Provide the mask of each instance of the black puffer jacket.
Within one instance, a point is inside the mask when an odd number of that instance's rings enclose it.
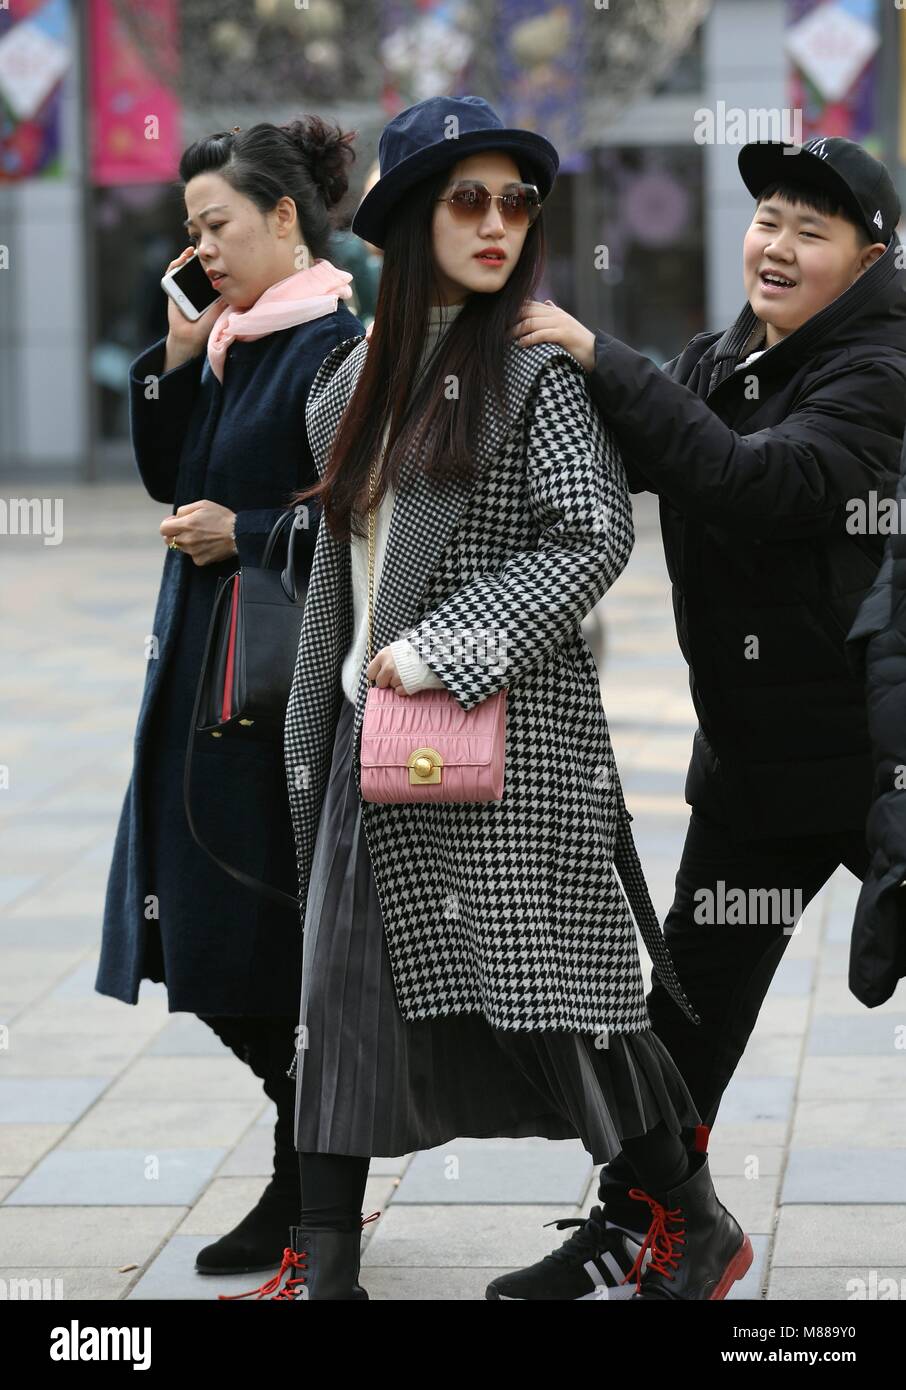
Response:
[[[750,364],[736,368],[757,343],[760,324],[748,304],[727,332],[699,334],[664,370],[609,335],[598,332],[590,389],[624,453],[632,489],[657,492],[679,640],[690,669],[690,687],[699,721],[686,788],[687,800],[716,811],[740,838],[861,829],[868,811],[872,771],[862,683],[846,661],[845,638],[882,561],[884,537],[848,533],[849,499],[894,494],[906,417],[906,278],[897,265],[901,244],[896,236],[884,254],[844,294]]]
[[[875,771],[873,798],[867,824],[867,842],[871,857],[869,870],[860,893],[851,944],[849,988],[866,1006],[876,1006],[890,998],[900,978],[906,975],[906,737],[906,528],[890,535],[878,579],[861,607],[848,641],[854,668],[866,676],[868,720]],[[906,516],[906,470],[898,488],[898,515]]]

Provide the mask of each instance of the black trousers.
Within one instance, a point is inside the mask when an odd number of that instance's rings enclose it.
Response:
[[[867,871],[869,859],[862,832],[743,841],[734,838],[724,823],[693,808],[677,876],[675,897],[663,930],[685,992],[702,1020],[700,1026],[689,1022],[654,975],[648,1002],[653,1028],[669,1050],[688,1087],[705,1125],[713,1126],[723,1094],[741,1058],[768,989],[794,929],[788,909],[804,909],[842,863],[861,880]],[[639,1181],[625,1151],[601,1168],[599,1194],[616,1211],[626,1212],[626,1189]],[[738,899],[732,907],[731,889],[742,889],[746,898],[740,921]]]

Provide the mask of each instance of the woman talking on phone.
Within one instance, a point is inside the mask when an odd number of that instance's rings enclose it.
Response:
[[[220,297],[193,320],[170,298],[168,335],[143,352],[130,366],[130,422],[138,471],[150,497],[173,508],[160,526],[164,563],[135,738],[133,771],[120,818],[108,883],[96,991],[135,1004],[142,978],[166,982],[169,1010],[196,1013],[260,1077],[276,1111],[274,1175],[257,1205],[235,1229],[199,1253],[196,1269],[202,1273],[246,1272],[279,1263],[288,1224],[299,1216],[300,1188],[293,1129],[294,1084],[285,1074],[295,1042],[302,955],[300,914],[235,881],[205,855],[190,833],[182,798],[187,736],[217,582],[243,565],[260,565],[268,535],[299,489],[317,478],[303,425],[308,389],[320,364],[335,345],[360,333],[363,327],[342,301],[351,297],[350,276],[328,260],[335,208],[347,191],[353,136],[310,115],[282,127],[266,123],[204,137],[185,150],[180,165],[190,244],[166,269],[173,274],[195,256]],[[240,744],[200,739],[193,758],[192,808],[206,843],[247,872],[294,894],[297,874],[282,752],[249,728]],[[315,505],[307,518],[312,530],[321,512]]]

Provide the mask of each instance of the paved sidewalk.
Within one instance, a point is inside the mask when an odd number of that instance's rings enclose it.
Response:
[[[255,1286],[258,1275],[212,1281],[193,1274],[194,1252],[229,1228],[251,1207],[269,1177],[273,1115],[256,1080],[193,1015],[168,1015],[164,988],[146,983],[135,1008],[93,993],[100,919],[116,821],[125,789],[163,550],[156,528],[168,509],[150,501],[138,486],[48,490],[64,497],[65,540],[53,547],[36,538],[4,537],[2,762],[10,784],[0,792],[0,1014],[0,1081],[0,1296],[15,1296],[14,1278],[48,1279],[45,1297],[205,1299]],[[843,1300],[891,1278],[906,1298],[906,992],[883,1008],[868,1012],[847,992],[847,942],[857,884],[844,870],[807,911],[790,943],[741,1067],[727,1093],[710,1149],[718,1194],[751,1234],[757,1261],[735,1298]],[[367,1228],[361,1280],[375,1299],[482,1299],[488,1278],[542,1256],[563,1238],[542,1223],[586,1211],[597,1177],[580,1143],[538,1140],[454,1141],[430,1153],[373,1161],[364,1210],[384,1213]],[[685,670],[676,645],[654,507],[637,499],[637,547],[626,573],[585,626],[600,653],[599,611],[607,616],[603,695],[643,862],[660,913],[668,908],[686,820],[682,791],[693,723]],[[8,498],[34,493],[26,481],[3,489]]]

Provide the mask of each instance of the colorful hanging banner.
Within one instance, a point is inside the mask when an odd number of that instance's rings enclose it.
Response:
[[[91,179],[96,186],[169,181],[177,176],[181,147],[181,107],[176,87],[178,31],[177,0],[154,0],[154,64],[146,60],[113,0],[90,0],[90,28]],[[168,74],[167,81],[156,75],[157,71]]]
[[[473,0],[381,0],[380,12],[381,32],[379,51],[382,75],[381,107],[391,116],[408,106],[433,96],[461,92],[470,88],[463,86],[474,51],[473,25],[474,9]]]
[[[789,86],[791,107],[802,110],[802,140],[817,134],[842,136],[863,143],[877,154],[877,55],[880,44],[877,0],[788,0],[786,46],[790,69]]]
[[[506,125],[533,130],[549,139],[559,152],[561,172],[579,172],[585,168],[587,159],[582,143],[585,106],[583,33],[586,22],[584,0],[560,0],[552,7],[548,0],[500,0],[496,7],[496,43],[500,97],[497,108]]]
[[[38,177],[59,177],[62,173],[61,148],[62,95],[64,77],[72,60],[72,18],[68,0],[10,0],[0,11],[0,183]]]

